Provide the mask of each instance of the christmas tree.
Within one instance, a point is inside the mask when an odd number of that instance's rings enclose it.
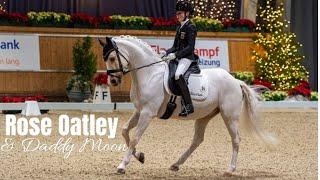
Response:
[[[289,22],[283,19],[284,11],[283,4],[275,8],[270,5],[271,1],[267,0],[267,6],[263,9],[261,7],[261,14],[259,15],[263,22],[257,25],[257,31],[261,31],[254,40],[255,47],[253,51],[252,59],[256,61],[256,75],[259,80],[270,82],[275,90],[288,90],[293,88],[300,84],[300,81],[308,79],[308,73],[301,63],[305,57],[299,54],[298,50],[302,45],[296,40],[296,36],[294,33],[286,32]]]

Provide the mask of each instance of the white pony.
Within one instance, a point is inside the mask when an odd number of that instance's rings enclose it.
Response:
[[[167,87],[165,77],[168,70],[168,66],[166,62],[156,63],[162,60],[153,50],[150,46],[135,37],[129,36],[118,36],[120,37],[106,38],[106,42],[99,40],[103,48],[103,56],[106,63],[107,71],[110,76],[109,80],[111,85],[115,86],[119,85],[124,74],[129,71],[132,79],[130,97],[135,107],[135,111],[123,128],[122,134],[129,148],[122,161],[117,168],[117,173],[125,173],[125,169],[133,156],[141,162],[144,163],[144,153],[136,151],[136,147],[141,137],[154,117],[161,117],[165,110],[170,97],[170,91]],[[244,114],[246,127],[250,130],[265,143],[270,144],[274,144],[276,140],[264,132],[259,127],[256,119],[256,98],[253,91],[243,82],[236,79],[223,69],[217,68],[205,69],[200,72],[207,88],[207,93],[203,99],[199,100],[193,98],[195,112],[186,117],[182,118],[178,116],[181,107],[179,104],[171,117],[175,118],[186,119],[191,119],[195,120],[195,130],[193,139],[190,146],[170,168],[172,171],[179,171],[179,166],[183,164],[195,149],[203,142],[205,129],[209,121],[220,112],[231,137],[233,148],[231,162],[227,172],[231,174],[236,168],[236,164],[240,140],[238,127],[240,115],[242,111],[242,104],[244,104]],[[136,126],[135,135],[131,140],[128,132]]]

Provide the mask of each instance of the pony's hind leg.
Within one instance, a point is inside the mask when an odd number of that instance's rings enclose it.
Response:
[[[179,170],[179,166],[184,163],[187,159],[198,146],[202,143],[204,139],[204,135],[206,127],[208,123],[213,117],[219,113],[219,109],[215,109],[210,115],[201,119],[197,119],[194,126],[195,128],[194,136],[192,142],[190,146],[180,157],[177,162],[173,164],[170,168],[170,170],[174,171],[178,171]]]
[[[241,140],[240,135],[239,137],[239,132],[238,128],[239,124],[240,113],[238,113],[234,111],[232,113],[230,110],[230,114],[226,114],[226,112],[222,111],[221,114],[229,133],[231,137],[232,145],[232,155],[231,162],[229,166],[228,170],[225,175],[229,175],[236,170],[237,156],[238,156],[239,144]]]

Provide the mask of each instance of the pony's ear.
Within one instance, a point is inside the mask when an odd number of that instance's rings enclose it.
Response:
[[[106,43],[105,43],[99,38],[98,37],[99,42],[102,47],[104,47]]]
[[[112,45],[110,44],[112,44],[111,37],[106,36],[106,44]]]

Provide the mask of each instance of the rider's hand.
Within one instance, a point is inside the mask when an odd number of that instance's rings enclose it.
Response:
[[[165,57],[167,54],[165,50],[160,50],[159,54],[161,58],[162,57]]]
[[[172,60],[177,58],[176,57],[175,53],[171,53],[167,55],[168,60]]]

